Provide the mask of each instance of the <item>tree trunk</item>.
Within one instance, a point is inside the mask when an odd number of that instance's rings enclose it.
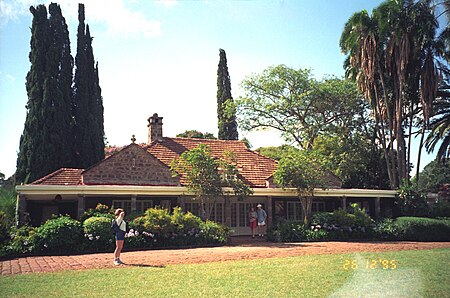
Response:
[[[419,170],[420,168],[421,154],[423,146],[424,137],[425,133],[425,124],[422,128],[421,137],[419,146],[418,157],[416,168],[416,189],[418,192],[419,186],[419,179],[420,175]]]
[[[310,226],[311,218],[312,205],[313,197],[311,196],[301,196],[300,199],[302,207],[303,213],[303,220],[305,227],[309,227]]]

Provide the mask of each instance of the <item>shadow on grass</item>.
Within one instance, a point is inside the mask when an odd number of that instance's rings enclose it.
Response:
[[[167,266],[163,265],[157,265],[141,264],[125,263],[126,264],[122,264],[128,267],[141,267],[158,268],[164,268]]]

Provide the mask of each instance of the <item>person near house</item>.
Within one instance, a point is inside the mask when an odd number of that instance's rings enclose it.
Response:
[[[264,232],[266,224],[267,214],[265,210],[263,209],[261,204],[258,204],[257,207],[257,219],[258,233],[259,237],[264,237]]]
[[[119,208],[115,212],[115,217],[114,221],[117,226],[115,233],[116,243],[116,247],[114,253],[114,265],[119,265],[124,264],[120,259],[120,255],[123,248],[125,235],[126,233],[126,222],[124,221],[124,217],[125,215],[124,210]]]
[[[257,212],[256,212],[254,207],[252,207],[250,212],[249,213],[249,225],[251,229],[252,237],[253,238],[255,238],[255,232],[257,225]]]

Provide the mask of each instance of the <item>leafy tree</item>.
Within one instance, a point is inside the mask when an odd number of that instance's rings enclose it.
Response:
[[[275,181],[281,188],[292,188],[296,189],[297,194],[300,200],[303,212],[305,226],[309,226],[311,219],[312,205],[315,189],[323,187],[325,183],[324,179],[326,172],[322,166],[324,162],[321,157],[313,152],[305,150],[300,151],[294,150],[280,160],[278,167],[274,175]]]
[[[43,5],[31,6],[30,11],[33,15],[32,25],[31,50],[29,55],[31,67],[27,75],[26,86],[28,96],[26,120],[23,133],[21,137],[15,178],[17,182],[23,182],[28,177],[31,182],[61,167],[72,166],[71,145],[71,108],[70,103],[72,72],[72,58],[70,54],[70,44],[67,26],[61,12],[60,7],[53,2],[49,8],[51,17],[47,19],[47,8]]]
[[[220,59],[217,72],[217,102],[218,124],[219,131],[218,134],[218,138],[222,140],[238,140],[238,135],[236,117],[236,113],[233,99],[231,93],[231,87],[230,78],[227,65],[226,53],[223,49],[219,49],[220,55]]]
[[[382,151],[362,134],[355,134],[347,138],[343,138],[336,136],[322,136],[317,138],[313,146],[313,151],[323,156],[323,160],[326,162],[327,168],[331,170],[336,176],[340,177],[345,188],[360,188],[385,189],[389,187],[389,180],[386,169],[383,165],[383,156]]]
[[[179,158],[172,161],[171,166],[171,170],[174,176],[181,175],[185,177],[187,189],[200,201],[202,211],[202,219],[206,220],[210,218],[212,207],[216,199],[225,195],[234,195],[239,199],[243,199],[251,193],[250,189],[243,183],[238,174],[238,170],[236,169],[234,156],[230,153],[226,153],[221,159],[217,159],[212,156],[211,149],[203,144],[192,149],[181,154]],[[225,194],[223,187],[230,187],[231,191],[225,190]]]
[[[282,145],[277,147],[273,146],[265,147],[261,147],[255,150],[256,151],[261,154],[265,156],[273,159],[278,161],[287,154],[292,151],[299,151],[299,149],[293,146],[285,144]]]
[[[92,45],[92,40],[90,33],[89,26],[85,24],[85,13],[83,4],[79,4],[78,17],[79,23],[77,37],[77,52],[75,60],[76,69],[75,72],[73,96],[72,107],[74,119],[74,129],[75,145],[76,167],[85,168],[103,159],[104,157],[104,147],[103,106],[101,94],[101,89],[99,85],[98,66],[94,60]]]
[[[434,160],[424,167],[421,173],[421,178],[419,182],[419,191],[427,193],[428,192],[438,193],[443,185],[450,182],[450,164],[448,161],[444,163],[440,163],[438,160]]]
[[[195,130],[187,130],[184,132],[176,135],[177,137],[190,138],[209,139],[216,139],[212,133],[207,133],[209,132],[203,133],[202,132]]]
[[[322,134],[334,134],[344,129],[350,132],[364,120],[364,113],[365,105],[355,86],[352,82],[331,77],[320,81],[315,80],[309,69],[300,69],[296,70],[282,65],[270,67],[259,74],[248,77],[241,84],[245,94],[237,103],[242,128],[246,130],[272,128],[281,132],[285,140],[294,143],[303,149],[311,149],[315,139]]]
[[[381,142],[389,175],[391,187],[398,187],[401,180],[409,180],[409,172],[411,140],[413,135],[413,127],[417,125],[418,119],[425,118],[420,133],[424,135],[433,102],[436,96],[436,92],[439,76],[437,58],[441,56],[435,38],[438,25],[429,1],[401,1],[389,0],[384,2],[369,15],[365,10],[356,13],[350,17],[345,26],[340,41],[341,48],[347,58],[344,64],[347,76],[355,80],[359,89],[371,105],[375,117],[378,137]],[[409,136],[405,142],[405,134]]]

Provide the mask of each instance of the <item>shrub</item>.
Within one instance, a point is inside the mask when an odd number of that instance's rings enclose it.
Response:
[[[7,214],[2,211],[0,211],[0,246],[7,241],[10,240],[10,234],[9,236],[11,225],[11,221]]]
[[[111,221],[114,217],[114,215],[113,210],[109,207],[105,205],[99,203],[96,207],[95,209],[90,208],[82,214],[80,218],[80,222],[84,222],[87,219],[91,217],[106,217],[111,219]]]
[[[228,242],[230,238],[231,231],[228,227],[212,221],[201,222],[199,236],[201,243],[208,244],[224,244]]]
[[[36,250],[38,242],[37,234],[36,232],[37,228],[32,227],[28,226],[23,226],[17,229],[13,227],[11,235],[11,241],[7,242],[0,252],[0,256],[17,256],[23,254],[27,254],[34,253]]]
[[[373,231],[373,237],[380,240],[402,240],[402,239],[404,235],[404,231],[401,227],[397,225],[394,219],[384,219],[379,221],[378,221],[374,224]]]
[[[68,216],[61,216],[46,221],[44,224],[37,229],[38,245],[37,250],[46,253],[54,253],[58,254],[72,252],[78,252],[82,250],[83,246],[83,230],[82,225],[79,221],[72,219]]]
[[[177,206],[171,215],[167,209],[155,208],[147,209],[144,216],[139,217],[130,222],[130,230],[126,235],[126,247],[153,247],[189,245],[207,244],[214,243],[227,243],[231,232],[228,228],[213,222],[204,222],[198,217],[189,212],[185,213]]]
[[[396,221],[397,226],[402,230],[403,234],[402,239],[404,240],[417,241],[450,241],[450,220],[433,219],[429,218],[411,217],[399,217]]]
[[[115,243],[113,234],[111,231],[111,224],[112,220],[107,217],[90,217],[83,222],[83,229],[85,238],[87,241],[88,249],[98,251],[104,251],[109,250],[113,248]]]

